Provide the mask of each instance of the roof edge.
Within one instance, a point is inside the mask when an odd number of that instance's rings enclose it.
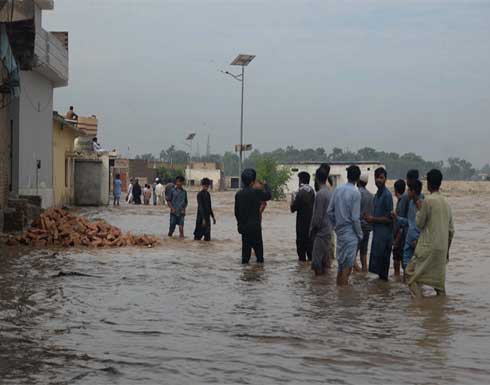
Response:
[[[314,161],[290,161],[286,162],[278,162],[279,165],[318,165],[318,166],[324,163],[331,165],[360,165],[358,164],[364,165],[371,164],[380,165],[384,165],[384,163],[379,161],[332,161],[328,162],[328,161],[324,162]]]

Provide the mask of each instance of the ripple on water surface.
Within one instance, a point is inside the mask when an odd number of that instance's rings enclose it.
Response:
[[[333,271],[325,277],[313,277],[308,264],[297,264],[294,252],[294,219],[282,205],[273,202],[264,218],[264,235],[266,246],[266,265],[239,266],[240,243],[236,235],[228,194],[216,196],[218,223],[213,229],[214,241],[208,244],[166,239],[162,245],[151,249],[132,248],[112,250],[2,250],[0,262],[0,374],[3,383],[149,384],[162,383],[188,384],[205,383],[335,383],[346,384],[389,383],[432,384],[485,383],[490,373],[488,275],[490,268],[488,249],[488,217],[472,217],[472,223],[467,223],[465,215],[458,215],[459,205],[466,207],[460,197],[454,206],[457,234],[448,271],[448,298],[427,298],[414,304],[403,284],[395,280],[385,283],[363,274],[354,275],[351,288],[336,289]],[[125,207],[120,209],[86,209],[81,212],[94,217],[103,217],[126,230],[156,234],[165,234],[168,216],[164,209]],[[193,215],[187,219],[187,232],[192,231]],[[85,274],[59,276],[60,271]],[[489,200],[480,202],[490,208]]]

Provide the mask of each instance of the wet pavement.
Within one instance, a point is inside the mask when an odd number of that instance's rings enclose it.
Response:
[[[458,194],[451,196],[457,231],[449,266],[446,298],[428,298],[419,303],[412,302],[405,285],[392,279],[389,283],[380,282],[370,275],[355,274],[350,288],[336,289],[334,273],[315,279],[307,264],[299,264],[295,258],[294,219],[285,203],[270,203],[264,218],[266,265],[242,267],[240,263],[240,246],[232,211],[233,193],[214,194],[218,223],[213,229],[213,243],[172,239],[155,248],[144,248],[64,250],[0,249],[0,384],[200,384],[204,383],[249,384],[309,383],[364,384],[392,383],[397,384],[483,384],[490,378],[490,281],[488,277],[490,270],[490,195],[486,193]],[[91,218],[103,218],[127,231],[165,235],[168,224],[168,214],[165,208],[124,206],[120,208],[85,209],[81,212]],[[186,228],[188,236],[192,234],[195,206],[190,206]],[[60,271],[82,273],[89,276],[58,276]]]

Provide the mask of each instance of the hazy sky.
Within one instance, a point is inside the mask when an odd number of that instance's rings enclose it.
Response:
[[[449,156],[462,156],[479,165],[490,161],[490,1],[450,0],[98,0],[55,0],[55,11],[44,12],[44,27],[51,30],[67,30],[70,34],[70,85],[55,92],[55,109],[64,112],[71,103],[81,115],[96,114],[100,120],[100,138],[106,148],[117,148],[125,154],[129,145],[133,154],[149,152],[156,153],[174,143],[182,149],[186,133],[197,131],[201,153],[205,152],[207,135],[211,134],[212,152],[228,151],[239,141],[240,83],[222,74],[220,70],[235,70],[228,65],[239,52],[258,55],[246,70],[245,141],[264,151],[283,146],[341,148],[357,149],[364,146],[396,152],[416,152],[429,159],[445,159]]]

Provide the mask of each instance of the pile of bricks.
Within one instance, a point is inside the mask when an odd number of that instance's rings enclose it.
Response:
[[[74,215],[62,209],[47,209],[38,219],[34,220],[29,230],[25,233],[16,237],[8,237],[7,244],[11,246],[19,245],[27,245],[35,247],[57,246],[68,247],[113,247],[136,246],[145,246],[150,247],[160,242],[157,238],[148,235],[136,236],[129,233],[123,233],[119,228],[112,226],[103,220],[90,222],[87,218]]]

